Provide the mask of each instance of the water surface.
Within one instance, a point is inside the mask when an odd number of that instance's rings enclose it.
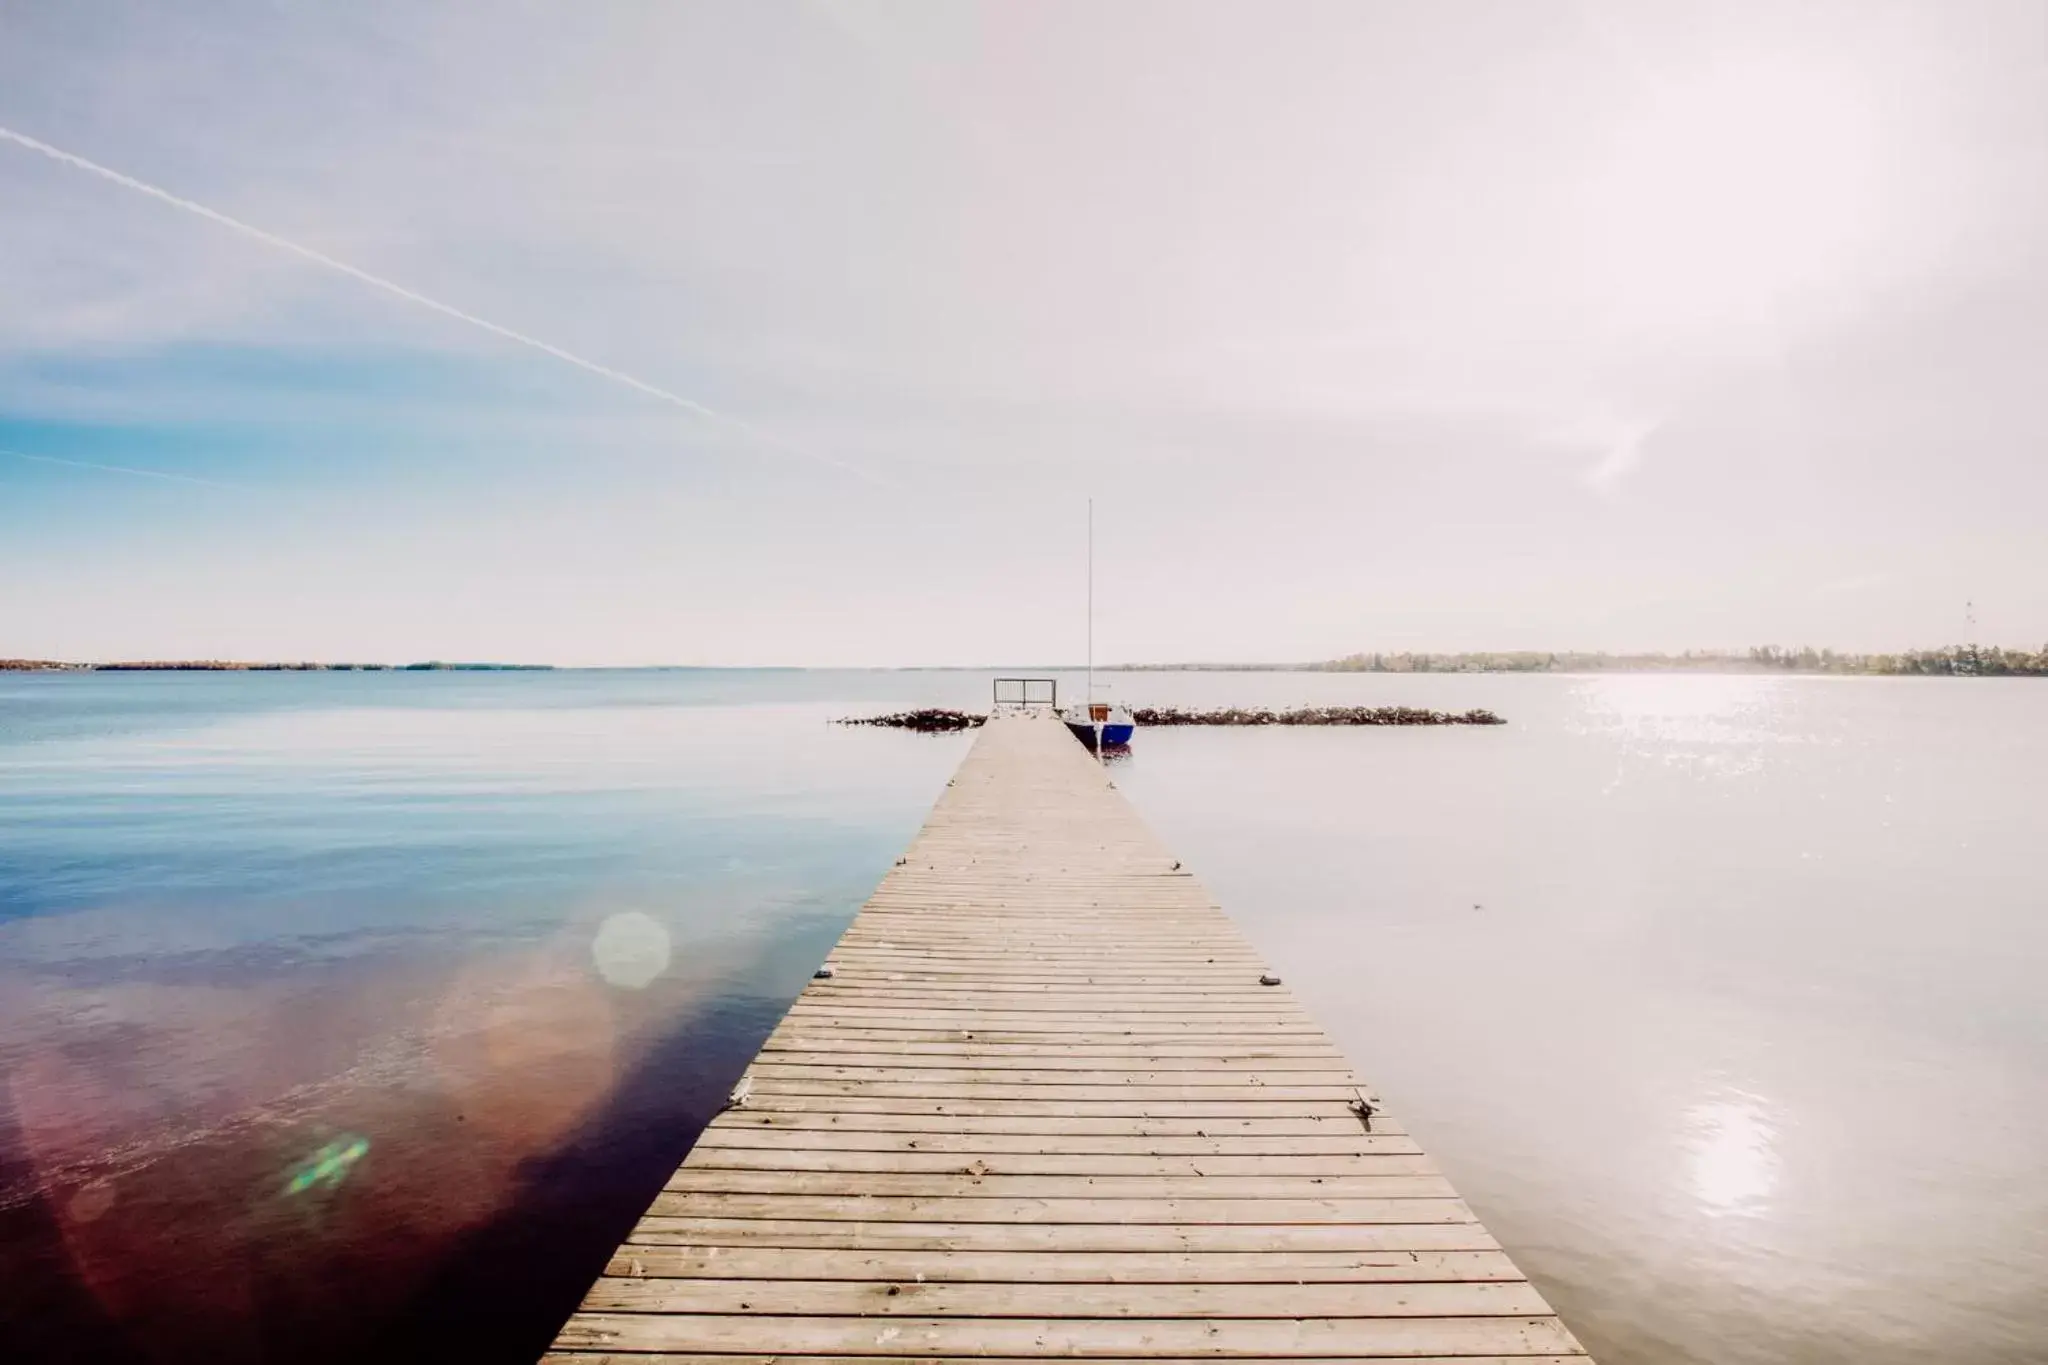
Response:
[[[2033,681],[1631,676],[1574,679],[1522,676],[1274,680],[1283,693],[1496,708],[1512,723],[1491,731],[1152,731],[1118,782],[1266,951],[1601,1360],[1620,1362],[2012,1362],[2048,1360],[2048,931],[2041,858],[2048,847],[2048,689]]]
[[[347,1360],[460,1349],[462,1359],[536,1356],[923,815],[965,745],[828,726],[874,680],[656,673],[608,675],[120,675],[0,677],[0,1334],[0,1358]]]
[[[423,1355],[460,1340],[471,1359],[535,1355],[928,808],[968,741],[830,727],[831,715],[910,704],[980,705],[987,674],[638,673],[0,676],[0,1358],[337,1359]],[[2040,1361],[2048,1349],[2048,934],[2037,866],[2048,837],[2048,686],[2031,680],[1147,674],[1110,677],[1111,694],[1141,704],[1389,703],[1501,712],[1496,729],[1147,731],[1115,779],[1266,952],[1606,1362]]]

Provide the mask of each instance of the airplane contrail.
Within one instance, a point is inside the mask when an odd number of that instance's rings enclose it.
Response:
[[[82,469],[136,476],[222,489],[242,489],[240,485],[166,471],[116,465],[70,459],[0,448],[0,454],[18,459]]]
[[[876,481],[867,471],[818,452],[801,449],[774,439],[747,422],[719,412],[699,402],[628,374],[585,358],[540,339],[467,312],[321,252],[25,134],[0,125],[0,139],[177,208],[351,278],[410,303],[464,323],[681,408],[707,420],[744,433],[759,444],[818,461],[865,480]]]

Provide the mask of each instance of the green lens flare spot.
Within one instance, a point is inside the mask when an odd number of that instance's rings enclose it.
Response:
[[[316,1188],[335,1188],[345,1178],[349,1171],[370,1149],[369,1140],[359,1136],[350,1136],[328,1143],[292,1171],[284,1186],[283,1194],[294,1197]]]

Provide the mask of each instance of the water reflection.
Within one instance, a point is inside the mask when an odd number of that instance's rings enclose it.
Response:
[[[131,714],[8,712],[0,756],[0,1357],[38,1359],[533,1360],[669,1170],[925,811],[968,741],[842,730],[830,715],[987,702],[986,676],[935,674],[863,681],[873,702],[668,713],[664,697],[729,681],[568,675],[71,678],[49,695],[132,699]],[[2048,917],[2040,914],[2048,694],[2035,680],[1146,674],[1131,700],[1177,705],[1418,704],[1507,715],[1498,730],[1154,730],[1111,773],[1332,1030],[1605,1365],[2036,1362],[2048,1333]],[[355,1134],[372,1144],[336,1184],[278,1197],[298,1163]],[[214,708],[178,752],[159,747],[166,687]],[[382,697],[375,715],[313,709],[320,697]],[[666,967],[645,924],[604,925],[639,910],[668,932]],[[298,697],[258,724],[236,697]],[[839,686],[792,674],[773,688]]]
[[[1779,1132],[1760,1098],[1740,1092],[1730,1092],[1692,1107],[1684,1116],[1683,1140],[1691,1188],[1700,1207],[1711,1216],[1761,1215],[1779,1180],[1779,1160],[1774,1146]]]
[[[1786,686],[1786,680],[1761,674],[1622,674],[1587,679],[1580,689],[1588,712],[1596,718],[1603,715],[1632,720],[1655,718],[1728,718],[1767,703]]]
[[[1772,717],[1783,696],[1787,680],[1765,676],[1698,674],[1637,674],[1587,679],[1578,686],[1579,718],[1573,728],[1643,741],[1686,744],[1783,739],[1771,726]]]
[[[2042,1361],[2048,1329],[2048,1044],[2048,917],[2041,914],[2040,852],[2048,833],[2039,775],[2048,769],[2048,691],[2033,682],[1747,677],[1517,678],[1396,679],[1437,706],[1489,705],[1510,724],[1483,731],[1150,732],[1117,783],[1260,945],[1604,1365],[1892,1365]]]
[[[1750,778],[1761,772],[1774,751],[1791,739],[1778,714],[1786,701],[1786,679],[1765,676],[1696,674],[1603,676],[1577,685],[1578,715],[1567,725],[1571,732],[1609,742],[1614,765],[1601,793],[1609,798],[1636,782],[1662,775],[1719,782]]]
[[[234,676],[200,681],[218,713],[165,728],[152,687],[120,688],[135,707],[34,740],[43,713],[94,688],[42,689],[0,731],[0,1290],[0,1356],[7,1359],[353,1360],[454,1341],[446,1359],[533,1359],[640,1210],[950,771],[962,742],[915,746],[822,724],[838,703],[794,708],[659,707],[624,683],[630,704],[565,705],[541,678],[520,691],[529,704],[462,711],[360,707],[349,689],[313,685],[335,705],[241,708],[233,700],[268,684]]]

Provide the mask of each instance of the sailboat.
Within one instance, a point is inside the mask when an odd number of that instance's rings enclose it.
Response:
[[[1093,498],[1088,501],[1087,643],[1087,680],[1084,701],[1080,706],[1071,706],[1061,709],[1060,717],[1077,739],[1093,751],[1128,748],[1135,733],[1135,719],[1127,706],[1094,700],[1093,664]]]
[[[1094,702],[1083,708],[1069,708],[1061,717],[1073,734],[1085,745],[1092,749],[1128,749],[1135,732],[1135,722],[1128,708],[1120,704]]]

